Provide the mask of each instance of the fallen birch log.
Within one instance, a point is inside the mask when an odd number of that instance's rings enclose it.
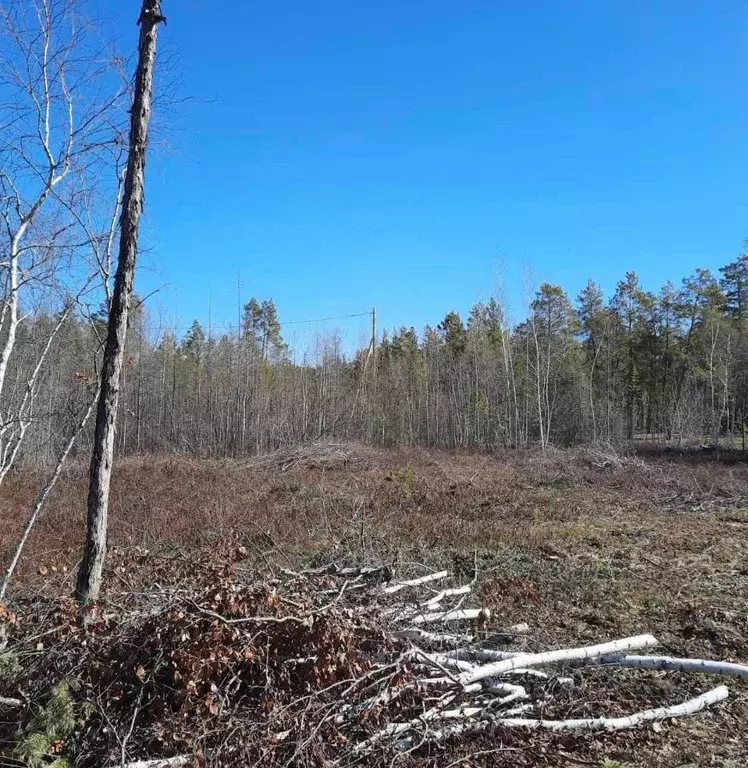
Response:
[[[456,719],[467,719],[475,717],[485,711],[485,707],[471,707],[466,705],[455,709],[441,711],[435,719],[441,720]]]
[[[4,697],[0,696],[0,707],[11,708],[19,708],[23,706],[23,702],[19,699],[15,698]]]
[[[503,698],[495,701],[495,705],[500,705],[514,700],[527,698],[525,687],[502,682],[500,683],[489,679],[485,679],[478,682],[463,686],[463,693],[470,694],[483,692],[487,692],[502,696]]]
[[[748,665],[726,662],[698,659],[678,658],[662,656],[648,656],[626,655],[612,660],[613,664],[624,667],[690,672],[706,673],[748,679]]]
[[[464,717],[464,722],[429,731],[421,736],[431,742],[441,741],[451,737],[485,730],[496,724],[496,720],[491,716],[486,716],[478,719],[473,715],[469,717]],[[521,714],[534,708],[533,704],[523,704],[505,711],[502,716],[513,716]],[[405,737],[397,743],[397,747],[403,751],[413,746],[414,737]]]
[[[470,671],[463,672],[459,677],[460,681],[463,685],[469,685],[488,677],[496,677],[518,668],[527,668],[562,662],[583,660],[595,658],[623,651],[628,651],[655,646],[660,643],[651,635],[641,635],[592,646],[570,649],[563,649],[534,654],[521,654],[508,659],[477,667]]]
[[[400,582],[383,588],[383,592],[386,594],[394,594],[408,587],[418,586],[445,578],[449,575],[448,571],[440,571],[425,576]]]
[[[529,698],[524,687],[506,684],[500,686],[493,686],[486,688],[487,691],[498,694],[504,693],[507,694],[493,702],[493,707],[504,706],[512,702]]]
[[[517,652],[512,652],[489,649],[458,649],[456,650],[447,652],[447,656],[467,661],[498,661],[513,658],[524,654]]]
[[[384,739],[406,731],[420,724],[423,724],[435,719],[456,697],[456,693],[443,698],[438,704],[418,717],[406,722],[399,722],[391,723],[364,741],[359,743],[354,747],[354,751],[358,753],[365,752],[372,748],[375,744]]]
[[[170,758],[162,759],[143,760],[122,764],[122,768],[176,768],[180,766],[186,766],[195,761],[194,756],[183,755]]]
[[[401,639],[416,640],[422,642],[430,642],[453,645],[459,643],[469,643],[473,641],[472,636],[462,636],[444,633],[437,633],[415,628],[399,630],[391,632],[394,638]]]
[[[511,670],[508,674],[519,676],[533,677],[537,679],[545,680],[549,679],[549,675],[539,670],[526,668],[516,668],[518,669]]]
[[[561,720],[547,720],[516,718],[499,718],[494,721],[500,726],[558,731],[569,730],[610,731],[630,729],[646,722],[657,721],[695,714],[712,705],[728,698],[729,692],[725,686],[720,686],[680,704],[642,711],[628,716],[613,718],[600,717],[596,718]]]
[[[463,660],[444,654],[435,654],[421,653],[422,658],[434,663],[435,666],[440,669],[444,667],[448,669],[454,669],[463,672],[471,671],[476,668],[476,665],[468,661]]]
[[[428,600],[422,603],[422,607],[427,608],[434,605],[438,605],[443,600],[447,597],[465,595],[470,593],[472,588],[471,585],[466,585],[456,588],[445,589],[438,593]]]

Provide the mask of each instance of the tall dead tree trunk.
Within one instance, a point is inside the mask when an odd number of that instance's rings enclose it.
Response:
[[[161,14],[160,0],[144,0],[138,23],[140,27],[138,57],[131,119],[128,164],[125,178],[120,230],[119,254],[108,324],[108,331],[102,371],[101,388],[98,402],[95,435],[90,471],[90,482],[87,506],[87,526],[84,553],[77,580],[76,597],[82,607],[90,607],[98,598],[106,552],[108,503],[113,459],[116,420],[138,243],[138,233],[143,204],[145,164],[155,65],[158,24],[166,19]]]

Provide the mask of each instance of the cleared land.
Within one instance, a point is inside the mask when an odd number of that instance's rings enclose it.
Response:
[[[134,592],[164,576],[160,558],[180,559],[180,568],[226,560],[241,547],[243,572],[268,581],[282,567],[310,567],[324,563],[389,565],[398,575],[423,574],[423,567],[448,569],[461,583],[472,579],[477,562],[479,588],[473,602],[492,609],[489,630],[528,621],[531,633],[514,641],[510,650],[533,650],[582,645],[649,632],[660,639],[669,655],[748,662],[748,465],[732,454],[662,452],[624,456],[597,450],[510,452],[489,456],[427,451],[381,451],[354,445],[324,445],[285,452],[249,462],[224,463],[146,456],[124,460],[117,466],[112,499],[111,542],[115,549],[107,577],[110,593]],[[731,679],[729,701],[695,717],[618,734],[527,734],[508,730],[426,746],[396,761],[407,765],[601,765],[606,760],[640,766],[742,766],[747,764],[748,683]],[[68,593],[82,534],[85,467],[70,470],[33,537],[16,594],[20,627],[27,615],[52,626],[66,609],[59,597]],[[636,670],[573,672],[576,688],[556,699],[548,718],[625,714],[690,698],[722,681],[706,676]],[[0,490],[0,551],[5,562],[36,487],[34,473],[18,473]],[[50,641],[32,662],[38,665],[50,644],[72,642],[68,636]],[[283,765],[289,756],[276,754],[268,765]],[[322,765],[330,756],[320,755],[307,764]]]

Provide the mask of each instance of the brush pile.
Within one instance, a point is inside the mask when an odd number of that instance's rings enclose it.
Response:
[[[284,473],[299,469],[336,470],[376,466],[381,460],[381,451],[361,443],[350,441],[339,442],[328,440],[319,440],[281,448],[273,452],[257,456],[247,461],[246,466],[252,469],[267,469],[276,470]]]
[[[477,575],[471,583],[456,584],[446,571],[400,575],[385,566],[279,570],[261,583],[243,545],[228,550],[191,555],[155,555],[142,550],[113,552],[100,621],[85,632],[76,627],[74,607],[68,598],[54,596],[61,583],[50,582],[45,594],[15,598],[13,614],[6,610],[0,618],[8,638],[0,659],[0,749],[17,764],[94,766],[315,766],[390,765],[395,760],[420,762],[457,743],[496,746],[508,730],[555,732],[612,731],[698,712],[729,697],[723,684],[679,701],[666,701],[674,688],[651,678],[644,689],[657,700],[630,712],[615,704],[614,675],[632,675],[631,668],[707,673],[748,678],[748,666],[635,654],[658,644],[654,636],[642,635],[581,648],[529,653],[530,633],[526,624],[502,628],[500,619],[477,605]],[[601,689],[607,691],[610,706],[598,713]],[[628,685],[624,703],[634,700]]]

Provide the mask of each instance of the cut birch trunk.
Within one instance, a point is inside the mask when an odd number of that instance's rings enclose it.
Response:
[[[468,661],[499,661],[514,658],[523,654],[516,652],[512,652],[489,649],[459,649],[448,652],[444,655]]]
[[[448,571],[440,571],[422,577],[400,582],[383,588],[383,592],[386,594],[394,594],[406,588],[410,587],[419,586],[428,583],[446,578],[449,574]]]
[[[439,720],[460,719],[469,719],[477,716],[484,712],[485,707],[480,707],[462,706],[458,708],[450,710],[445,710],[439,713],[435,719]]]
[[[420,605],[425,608],[440,604],[446,597],[466,595],[470,593],[472,588],[471,585],[466,585],[456,588],[445,589],[438,593]]]
[[[486,692],[496,694],[503,697],[495,702],[495,705],[505,704],[514,700],[528,698],[524,687],[507,683],[500,683],[487,678],[482,681],[463,686],[463,692],[467,694]]]
[[[0,708],[20,708],[23,706],[23,702],[19,699],[15,698],[4,697],[0,696]]]
[[[523,676],[532,677],[545,680],[549,679],[549,675],[539,670],[524,668],[516,668],[518,669],[511,670],[508,674],[519,676]]]
[[[481,666],[460,675],[460,682],[464,685],[469,685],[488,677],[496,677],[518,668],[527,668],[562,662],[591,659],[623,651],[628,651],[655,646],[660,643],[651,635],[641,635],[597,645],[571,649],[563,649],[534,654],[521,654],[512,658]]]
[[[505,727],[517,727],[533,729],[544,729],[556,731],[571,730],[610,731],[630,729],[646,722],[657,721],[695,714],[712,705],[728,698],[729,692],[725,686],[720,686],[696,697],[680,704],[642,711],[625,717],[611,718],[602,717],[598,718],[559,720],[545,720],[516,718],[500,718],[494,722]]]
[[[469,643],[473,641],[473,636],[462,636],[445,633],[437,633],[415,628],[397,630],[392,632],[393,637],[399,639],[416,640],[422,642],[430,642],[448,645],[453,645],[459,643]]]
[[[477,720],[474,716],[470,718],[465,718],[465,722],[447,726],[443,728],[431,730],[427,733],[423,735],[431,742],[435,742],[442,741],[448,738],[465,734],[479,732],[495,725],[496,721],[491,715]],[[505,711],[502,716],[513,716],[521,714],[534,708],[532,704],[523,704]],[[405,750],[413,746],[414,737],[407,737],[397,743],[398,748]]]
[[[164,759],[154,759],[137,761],[124,764],[121,768],[176,768],[180,766],[186,766],[193,762],[195,758],[192,756],[183,755]]]
[[[418,717],[406,722],[392,723],[376,733],[364,741],[357,744],[354,748],[355,753],[367,752],[377,743],[383,739],[393,736],[406,731],[416,726],[433,720],[456,698],[456,694],[444,697],[440,703]]]
[[[621,667],[705,673],[748,679],[748,665],[726,662],[698,659],[677,658],[662,656],[647,656],[628,655],[616,658],[611,662]]]
[[[504,706],[512,702],[529,698],[524,686],[505,684],[494,686],[489,686],[484,689],[490,692],[497,694],[502,697],[494,701],[493,706]]]
[[[435,654],[421,653],[422,658],[432,662],[439,668],[443,667],[464,672],[472,671],[477,666],[470,662],[454,658],[444,654]]]

